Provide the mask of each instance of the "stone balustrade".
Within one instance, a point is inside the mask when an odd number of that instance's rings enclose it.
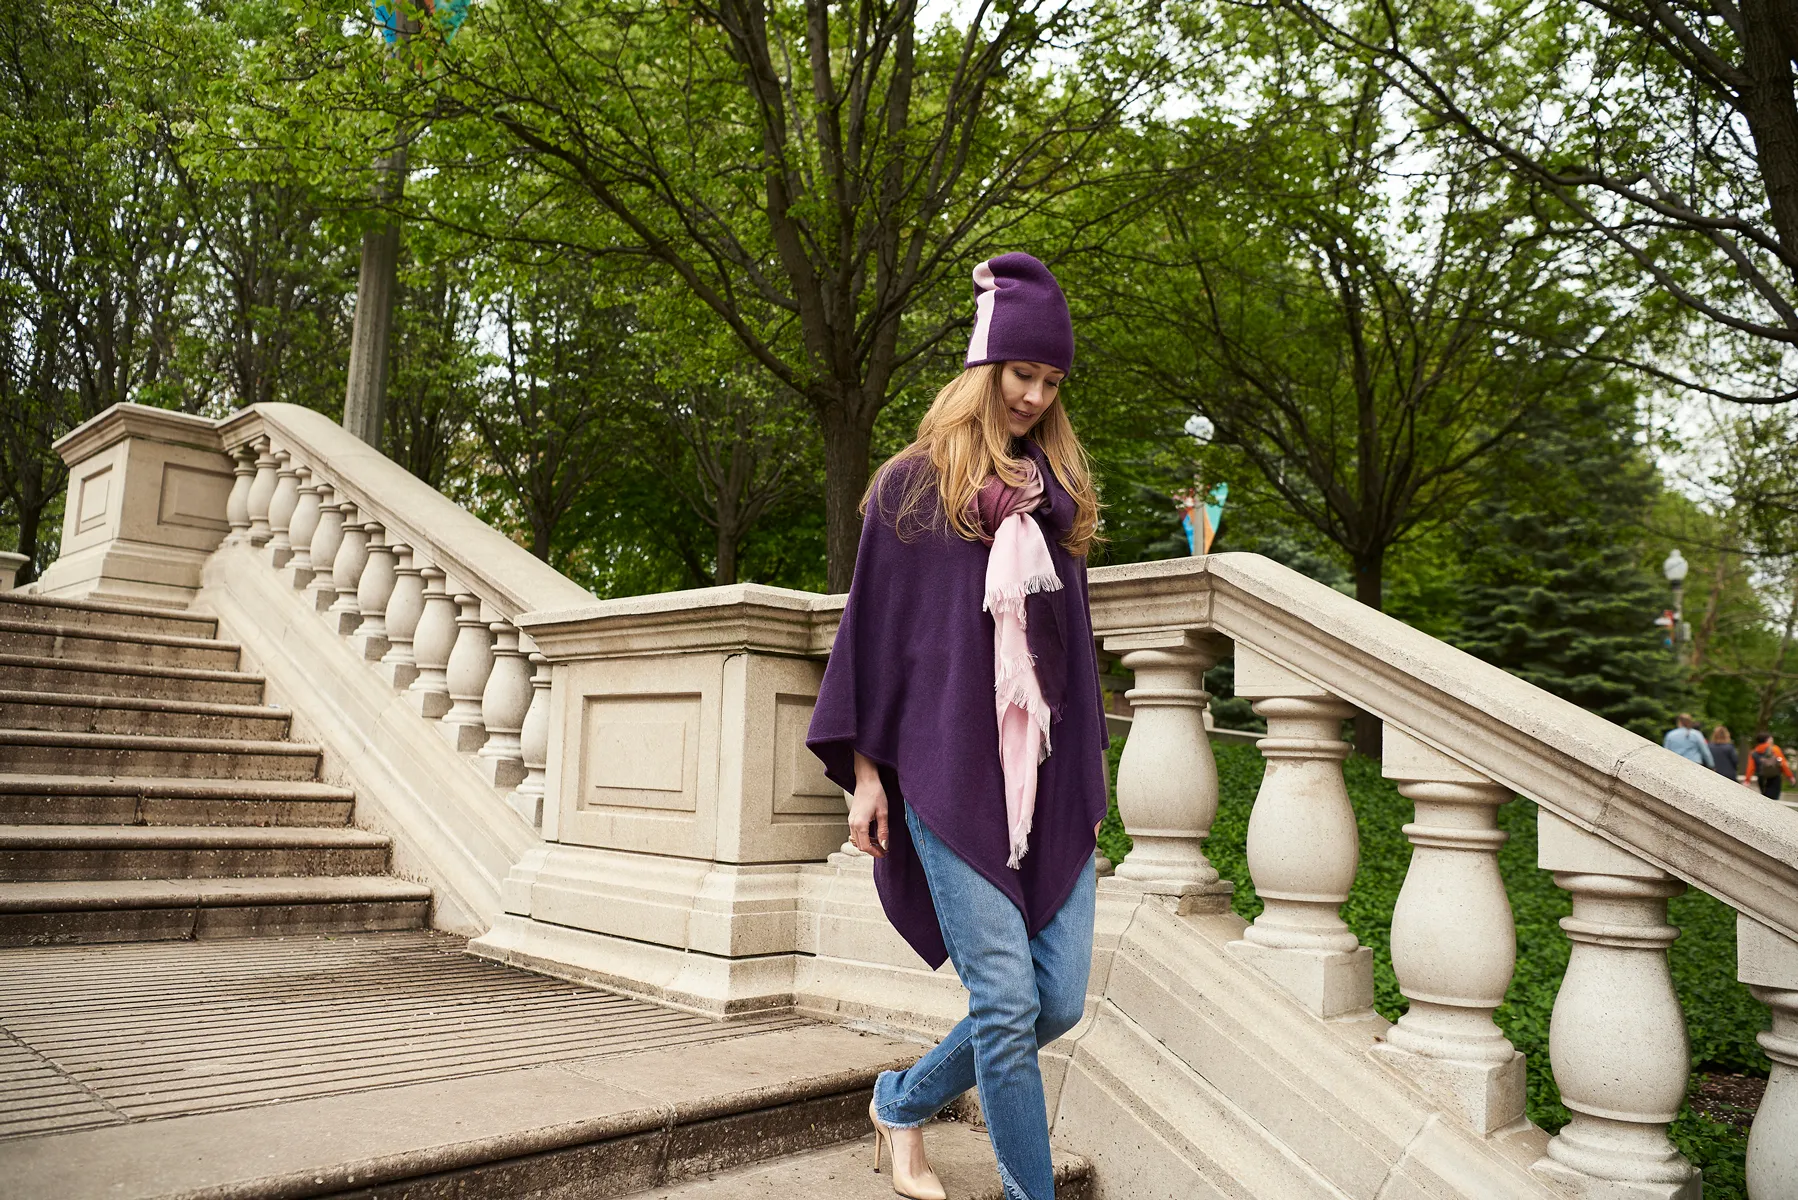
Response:
[[[267,550],[267,561],[388,685],[405,696],[503,794],[511,808],[536,824],[541,821],[547,761],[547,677],[539,689],[530,645],[513,622],[519,613],[592,600],[590,595],[318,414],[290,406],[265,404],[218,423],[222,451],[229,456],[233,478],[224,513],[231,538]],[[524,736],[533,708],[540,709],[529,749],[538,759],[533,776]]]
[[[1692,883],[1740,910],[1739,976],[1773,1012],[1773,1029],[1760,1039],[1776,1065],[1748,1147],[1753,1200],[1798,1198],[1798,826],[1785,809],[1319,585],[1250,555],[1095,569],[1091,583],[1096,628],[1106,649],[1123,649],[1157,637],[1223,635],[1235,643],[1235,688],[1267,722],[1265,775],[1250,817],[1247,852],[1251,878],[1266,908],[1231,947],[1318,1017],[1360,1019],[1372,1005],[1371,957],[1337,913],[1357,877],[1358,829],[1341,777],[1343,720],[1361,707],[1386,721],[1382,770],[1417,807],[1404,832],[1415,849],[1392,919],[1392,964],[1411,1007],[1371,1053],[1483,1136],[1517,1125],[1524,1115],[1524,1060],[1492,1020],[1516,965],[1515,931],[1498,864],[1497,810],[1520,792],[1540,805],[1538,865],[1572,896],[1573,915],[1562,921],[1572,950],[1550,1025],[1550,1063],[1571,1118],[1532,1170],[1575,1196],[1696,1200],[1700,1175],[1667,1137],[1684,1097],[1690,1068],[1684,1020],[1668,967],[1667,901]],[[1147,845],[1202,841],[1215,811],[1215,799],[1155,808]],[[1130,745],[1124,758],[1208,764],[1186,775],[1210,784],[1209,748]],[[1136,725],[1129,736],[1203,741],[1202,725],[1161,721]],[[1119,770],[1118,801],[1127,831],[1138,834],[1131,792],[1150,790]]]

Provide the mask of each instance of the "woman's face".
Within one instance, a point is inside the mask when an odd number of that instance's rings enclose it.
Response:
[[[1003,364],[1001,375],[1003,400],[1006,408],[1008,430],[1013,437],[1022,437],[1033,427],[1056,400],[1064,373],[1060,369],[1039,363],[1009,360]]]

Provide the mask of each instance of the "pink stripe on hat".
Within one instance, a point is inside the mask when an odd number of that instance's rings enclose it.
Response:
[[[990,260],[979,263],[973,270],[973,281],[976,293],[975,304],[976,309],[975,324],[969,347],[967,358],[969,362],[983,361],[986,357],[996,296],[994,276]]]
[[[1069,373],[1074,358],[1074,341],[1068,304],[1055,277],[1045,264],[1025,252],[1011,252],[984,261],[974,268],[975,322],[964,366],[971,367],[993,362],[1024,361],[1041,363]]]

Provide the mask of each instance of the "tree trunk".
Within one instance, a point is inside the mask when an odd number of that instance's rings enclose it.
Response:
[[[383,444],[385,403],[401,232],[397,219],[391,219],[364,235],[358,284],[342,427],[379,451]],[[406,152],[403,147],[388,158],[381,168],[381,199],[392,199],[398,196],[405,177]]]
[[[1731,556],[1727,550],[1719,550],[1703,617],[1692,643],[1691,669],[1695,673],[1700,670],[1711,640],[1715,635],[1719,614],[1720,597],[1728,578]]]
[[[27,561],[21,566],[15,581],[15,587],[30,583],[38,577],[36,566],[41,519],[46,503],[40,498],[37,503],[21,507],[19,515],[17,552],[27,557]]]
[[[819,407],[824,444],[827,571],[828,588],[832,594],[849,591],[861,529],[860,503],[869,480],[873,416],[862,417],[841,401]]]
[[[715,579],[717,586],[737,583],[738,534],[733,528],[722,521],[717,529]]]
[[[1383,611],[1383,571],[1385,547],[1379,547],[1363,555],[1357,556],[1355,563],[1356,599],[1376,611]],[[1383,723],[1376,715],[1358,709],[1353,717],[1355,749],[1357,753],[1377,759],[1382,755]]]

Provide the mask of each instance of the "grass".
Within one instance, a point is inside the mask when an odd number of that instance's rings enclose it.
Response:
[[[1686,1103],[1670,1131],[1676,1146],[1703,1170],[1706,1200],[1745,1200],[1744,1163],[1747,1138],[1746,1124],[1717,1119],[1693,1108],[1692,1099],[1708,1079],[1720,1076],[1766,1077],[1770,1065],[1754,1039],[1767,1025],[1767,1012],[1736,979],[1734,912],[1706,894],[1690,891],[1670,902],[1670,921],[1683,932],[1671,951],[1673,977],[1686,1018],[1694,1069]],[[1548,1031],[1555,994],[1568,960],[1569,944],[1557,921],[1570,912],[1570,900],[1536,864],[1536,806],[1520,798],[1500,809],[1499,824],[1511,836],[1498,856],[1518,929],[1518,961],[1513,983],[1495,1019],[1528,1061],[1528,1118],[1548,1131],[1558,1130],[1568,1119],[1550,1070]],[[1412,852],[1400,829],[1413,812],[1372,759],[1354,758],[1345,764],[1346,783],[1358,818],[1362,860],[1356,884],[1341,914],[1363,943],[1374,950],[1375,1006],[1384,1017],[1395,1021],[1406,1009],[1389,960],[1390,918]],[[1220,873],[1237,884],[1233,907],[1247,920],[1262,910],[1248,873],[1244,851],[1249,813],[1263,772],[1263,759],[1251,745],[1216,746],[1220,785],[1219,813],[1205,848]],[[1129,848],[1114,805],[1100,836],[1101,850],[1118,862]],[[1112,749],[1113,779],[1122,739]]]

